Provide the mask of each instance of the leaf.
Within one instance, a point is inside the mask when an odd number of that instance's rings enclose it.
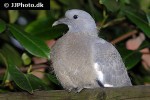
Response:
[[[150,11],[146,13],[146,15],[148,22],[149,27],[150,25]]]
[[[131,71],[130,75],[132,78],[132,83],[138,85],[144,84],[143,81],[143,76],[136,74],[132,72]]]
[[[59,81],[57,80],[56,76],[55,76],[51,74],[46,74],[48,73],[45,74],[48,79],[52,82],[57,85],[60,85]]]
[[[79,8],[81,8],[80,4],[83,2],[80,0],[59,0],[62,4],[66,5],[68,9]],[[82,5],[82,7],[83,7],[83,6]]]
[[[135,66],[141,59],[142,54],[139,52],[137,52],[135,53],[132,52],[125,57],[123,59],[128,70],[129,70]]]
[[[8,93],[8,90],[2,89],[0,89],[0,93]]]
[[[70,0],[60,0],[60,2],[66,5],[69,5],[70,1],[69,3]]]
[[[17,19],[19,15],[19,14],[18,10],[8,10],[9,18],[10,23],[14,23]]]
[[[61,4],[63,4],[65,9],[63,10],[74,9],[75,8],[82,9],[86,6],[81,4],[83,4],[83,0],[59,0]],[[62,7],[60,5],[60,9],[62,10]],[[57,3],[58,2],[56,2],[56,3]],[[86,3],[87,3],[87,2],[86,1]],[[84,6],[84,7],[83,8],[83,6]],[[62,12],[63,11],[61,11],[61,12]],[[55,1],[56,1],[56,0],[55,0]]]
[[[8,82],[12,81],[12,79],[7,69],[5,72],[5,74],[3,78],[3,82],[2,83],[3,85],[8,83]],[[4,59],[5,59],[5,58],[4,57]]]
[[[51,8],[54,9],[60,9],[60,5],[57,4],[55,0],[50,0]],[[66,0],[62,0],[64,1]]]
[[[7,82],[11,80],[12,80],[9,73],[8,74],[8,70],[6,70],[4,76],[3,75],[3,80],[1,80],[3,85]],[[0,59],[3,64],[7,63],[6,62],[4,55],[4,51],[2,50],[0,50]],[[3,53],[3,54],[2,55],[2,53]]]
[[[2,20],[0,18],[0,33],[2,33],[6,28],[6,23]]]
[[[137,25],[137,27],[139,27],[150,39],[150,27],[148,23],[149,22],[147,22],[140,17],[135,13],[130,11],[131,10],[124,10],[124,11],[126,15],[133,23]]]
[[[4,44],[2,47],[2,49],[3,53],[11,58],[14,58],[12,60],[14,64],[20,67],[22,65],[22,61],[20,55],[12,46],[8,44]]]
[[[150,9],[150,0],[139,0],[140,8],[144,11],[146,12],[150,10],[149,7]]]
[[[32,22],[28,25],[27,26],[25,29],[25,31],[31,34],[32,35],[34,35],[44,40],[48,40],[60,37],[61,35],[62,37],[62,34],[67,32],[68,28],[67,25],[58,25],[54,27],[52,27],[52,25],[55,20],[52,16],[51,14],[49,17],[50,18],[43,18],[36,20]]]
[[[68,28],[64,27],[61,26],[61,28],[59,25],[55,27],[52,27],[52,23],[54,22],[54,19],[42,18],[44,19],[41,19],[34,21],[27,26],[25,30],[27,32],[31,34],[32,35],[34,35],[44,40],[48,40],[52,39],[57,38],[62,35],[62,33],[65,31],[63,30]],[[38,30],[39,29],[41,30]]]
[[[102,13],[97,10],[94,6],[93,1],[89,0],[88,0],[88,5],[84,7],[86,7],[86,11],[90,13],[96,22],[100,22],[99,21],[101,22],[103,20],[103,16]]]
[[[38,12],[37,19],[45,18],[47,15],[46,14],[47,10],[39,10]]]
[[[145,40],[145,42],[144,40],[138,49],[139,50],[146,48],[150,48],[150,42]]]
[[[42,32],[46,29],[49,29],[52,25],[53,21],[54,23],[54,18],[50,17],[51,18],[43,18],[36,20],[32,22],[28,25],[27,26],[25,29],[26,32],[31,34],[34,35],[39,34],[39,33],[43,35],[44,34],[46,34]]]
[[[27,91],[31,93],[34,91],[32,90],[41,89],[48,90],[49,88],[43,81],[31,74],[28,74],[26,75],[19,71],[17,67],[15,65],[12,60],[13,59],[9,57],[9,55],[6,56],[5,54],[5,58],[4,56],[6,62],[7,68],[10,75],[15,82],[18,86],[19,87],[22,89]]]
[[[142,54],[140,52],[136,51],[127,50],[126,48],[122,48],[121,46],[118,48],[117,48],[119,52],[123,59],[123,63],[124,62],[127,69],[129,70],[134,67],[135,67],[135,66],[141,59]]]
[[[31,85],[33,90],[38,90],[36,89],[45,90],[49,90],[50,89],[42,80],[31,74],[27,74],[26,76],[30,82]]]
[[[33,93],[33,90],[29,81],[23,73],[19,71],[17,67],[12,60],[14,58],[11,58],[7,55],[5,55],[1,53],[0,52],[0,56],[4,58],[3,61],[4,59],[5,64],[7,67],[7,69],[11,77],[17,85],[19,87],[24,90],[30,92],[28,93]]]
[[[14,58],[10,57],[8,56],[10,55],[7,55],[2,51],[1,50],[0,57],[3,58],[4,61],[6,66],[7,66],[7,70],[9,75],[12,79],[17,85],[18,87],[24,90],[30,92],[28,93],[33,93],[34,90],[41,89],[48,90],[49,88],[43,81],[31,74],[26,74],[28,75],[21,73],[23,72],[20,72],[16,65],[14,63],[12,59]],[[7,79],[6,77],[8,76],[5,76],[5,79]]]
[[[36,56],[41,57],[47,58],[50,59],[50,50],[46,44],[40,39],[36,37],[29,34],[28,34],[22,30],[17,27],[13,25],[9,25],[10,30],[11,32],[14,36],[27,51]]]
[[[40,39],[47,40],[48,40],[60,37],[61,35],[62,37],[62,35],[64,32],[65,34],[68,29],[69,28],[65,25],[58,25],[54,27],[52,27],[52,22],[53,24],[54,20],[53,18],[49,19],[51,18],[43,18],[32,22],[26,27],[25,31],[31,34],[32,35],[34,35],[40,38]]]
[[[120,6],[118,2],[115,0],[99,0],[100,5],[101,4],[104,4],[108,10],[114,12],[118,10],[119,10]]]
[[[145,83],[150,83],[150,76],[145,76],[143,79]]]
[[[38,33],[35,35],[38,37],[39,37],[44,40],[49,40],[57,38],[61,36],[65,33],[67,32],[68,28],[66,25],[57,25],[57,26],[47,29],[43,30],[43,32],[41,32],[45,34],[43,35],[44,34]]]
[[[19,87],[24,90],[29,91],[27,92],[33,93],[33,89],[30,82],[26,76],[24,75],[26,74],[24,74],[17,69],[17,66],[13,65],[11,65],[13,64],[8,61],[9,65],[8,63],[8,70],[12,78],[18,86]]]

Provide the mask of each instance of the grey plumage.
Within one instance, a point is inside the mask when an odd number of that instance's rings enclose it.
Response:
[[[101,38],[98,37],[97,32],[95,21],[93,19],[87,12],[80,10],[75,9],[71,10],[68,10],[65,15],[65,18],[59,20],[54,23],[53,25],[55,25],[63,23],[68,25],[69,29],[69,30],[65,35],[60,38],[52,48],[51,53],[51,58],[54,69],[55,72],[58,79],[61,83],[64,88],[69,90],[76,89],[77,89],[78,92],[84,88],[95,88],[100,87],[100,84],[105,87],[114,87],[131,86],[131,83],[129,77],[128,77],[126,69],[120,55],[114,46]]]

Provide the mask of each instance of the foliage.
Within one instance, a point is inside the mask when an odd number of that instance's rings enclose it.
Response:
[[[46,70],[45,66],[43,71],[37,71],[44,76],[42,78],[38,78],[39,76],[33,74],[34,69],[41,69],[44,67],[34,68],[35,65],[44,65],[50,66],[50,49],[46,41],[55,40],[62,36],[68,29],[66,25],[59,25],[52,28],[52,23],[56,20],[63,16],[66,10],[74,8],[82,9],[90,13],[94,18],[100,31],[99,36],[109,41],[115,40],[122,36],[129,35],[125,38],[114,44],[119,51],[127,68],[132,81],[134,85],[150,83],[150,64],[146,68],[143,64],[144,59],[142,58],[144,54],[141,50],[150,47],[150,0],[86,0],[51,0],[51,10],[39,10],[35,11],[31,10],[25,11],[15,10],[1,11],[0,14],[0,70],[2,69],[4,71],[0,71],[0,82],[1,91],[20,91],[24,90],[30,93],[38,89],[39,90],[61,89],[61,87],[55,76]],[[137,49],[132,50],[128,50],[126,44],[129,39],[133,39],[139,36],[137,35],[142,32],[145,35],[144,42],[142,42]],[[34,58],[42,60],[44,59],[47,61],[40,63],[35,63]],[[127,34],[133,30],[137,30],[137,33],[130,35]],[[149,51],[146,55],[150,55]],[[26,69],[25,71],[22,69]]]

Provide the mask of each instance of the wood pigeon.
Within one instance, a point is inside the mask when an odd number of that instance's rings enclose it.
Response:
[[[52,65],[55,73],[62,86],[66,89],[70,91],[75,89],[78,93],[79,92],[84,88],[88,88],[107,87],[117,87],[130,86],[132,85],[126,70],[125,66],[119,53],[114,46],[110,43],[101,38],[98,37],[98,31],[94,20],[89,13],[85,12],[86,11],[75,9],[70,10],[66,11],[65,16],[64,18],[58,20],[53,23],[53,26],[60,24],[64,24],[68,25],[69,29],[67,33],[57,40],[54,46],[52,47],[51,54]]]

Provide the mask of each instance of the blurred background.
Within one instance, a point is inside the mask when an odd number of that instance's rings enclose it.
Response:
[[[50,10],[0,10],[0,92],[17,91],[27,91],[31,93],[36,90],[51,90],[62,89],[61,85],[56,78],[52,67],[51,69],[50,53],[50,49],[52,46],[69,28],[65,25],[60,25],[52,27],[53,22],[64,16],[66,10],[73,9],[81,9],[86,11],[92,15],[96,22],[97,26],[99,30],[99,37],[100,37],[110,42],[117,48],[121,55],[126,66],[133,85],[150,85],[150,0],[50,0]]]

